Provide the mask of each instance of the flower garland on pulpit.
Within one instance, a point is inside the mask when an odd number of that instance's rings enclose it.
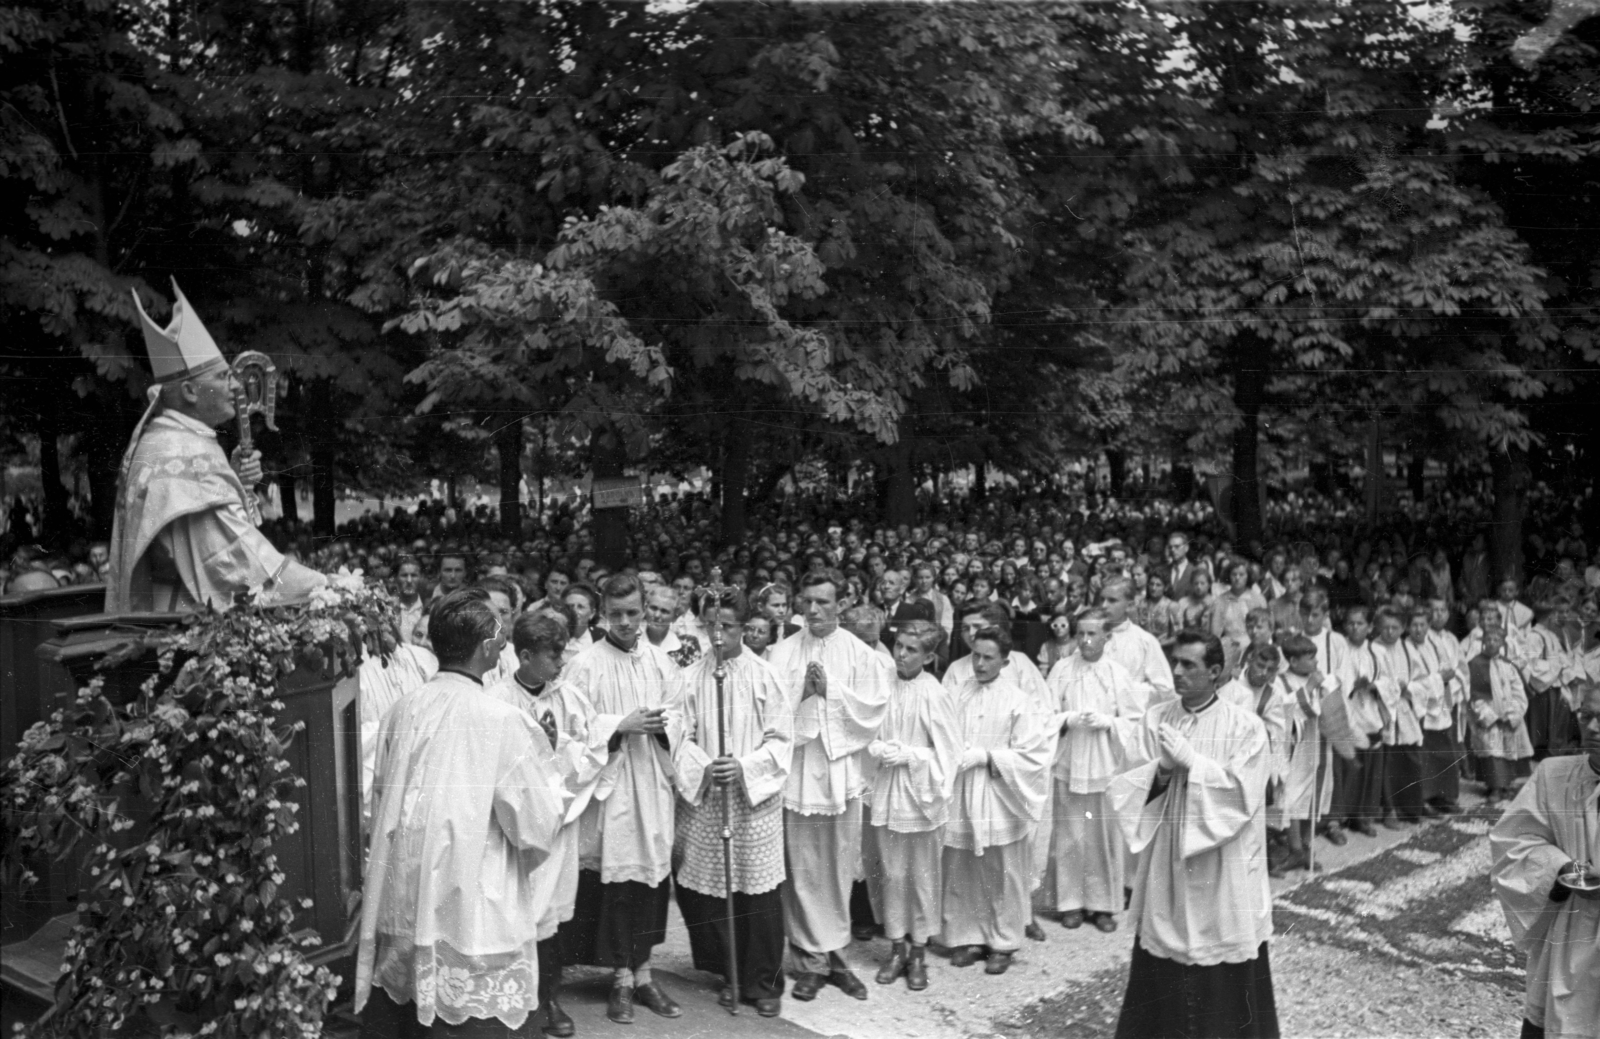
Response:
[[[279,892],[285,877],[274,858],[274,840],[297,829],[295,791],[306,782],[290,773],[285,751],[299,727],[279,722],[278,682],[301,665],[350,677],[368,652],[387,657],[397,645],[396,606],[386,592],[343,570],[308,603],[264,608],[244,600],[225,613],[196,614],[184,625],[135,639],[113,664],[155,652],[156,670],[129,703],[112,702],[101,675],[80,690],[74,705],[31,727],[0,774],[0,862],[8,879],[33,880],[29,867],[55,858],[83,864],[78,923],[69,941],[54,1006],[30,1032],[39,1036],[83,1036],[125,1028],[169,1036],[317,1036],[340,979],[314,961],[318,937],[296,921],[311,900],[294,905]]]

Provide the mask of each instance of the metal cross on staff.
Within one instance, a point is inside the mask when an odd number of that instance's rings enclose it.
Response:
[[[258,351],[245,351],[236,356],[231,366],[235,379],[234,400],[239,433],[239,451],[246,455],[254,449],[251,416],[258,413],[264,415],[266,428],[276,433],[275,412],[277,401],[287,396],[287,378],[280,376],[274,363],[269,356]],[[259,501],[254,489],[246,486],[244,503],[252,525],[260,525],[262,518]]]
[[[731,857],[732,823],[731,812],[732,784],[721,786],[723,852],[725,887],[725,959],[730,990],[729,1013],[737,1016],[740,1000]],[[718,758],[726,757],[729,713],[725,690],[727,670],[723,652],[721,605],[729,587],[722,584],[720,567],[713,567],[706,588],[706,601],[711,607],[710,635],[715,661],[713,675],[716,685],[718,728]]]

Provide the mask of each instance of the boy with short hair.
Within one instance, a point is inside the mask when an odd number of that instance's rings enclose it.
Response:
[[[875,977],[878,984],[891,984],[904,973],[909,990],[920,991],[927,987],[926,942],[942,928],[942,829],[948,817],[951,789],[955,783],[960,744],[953,698],[925,669],[939,646],[942,630],[929,621],[910,621],[896,635],[893,653],[896,673],[891,685],[887,714],[877,736],[866,748],[878,767],[871,793],[864,849],[875,917],[892,943],[891,956]]]

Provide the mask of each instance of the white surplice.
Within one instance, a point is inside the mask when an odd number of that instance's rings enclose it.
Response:
[[[804,629],[778,643],[772,650],[771,663],[795,708],[795,758],[785,788],[785,806],[801,814],[835,815],[843,812],[849,800],[862,797],[867,779],[860,754],[875,736],[887,712],[891,665],[862,641],[840,627],[821,639]],[[827,682],[826,696],[801,697],[808,664],[821,663]]]
[[[673,694],[675,728],[671,736],[680,800],[677,838],[678,884],[691,890],[720,897],[726,892],[721,838],[723,797],[733,792],[730,808],[733,891],[756,895],[776,889],[785,880],[781,794],[788,777],[793,755],[793,710],[787,694],[770,666],[748,650],[724,662],[722,734],[727,754],[740,762],[743,780],[736,786],[718,788],[707,772],[719,749],[719,720],[715,656],[702,657],[683,671]]]
[[[1326,819],[1332,808],[1332,746],[1322,738],[1320,733],[1322,693],[1307,693],[1302,701],[1300,693],[1308,687],[1308,679],[1285,670],[1276,677],[1274,684],[1278,706],[1285,727],[1283,751],[1284,765],[1284,793],[1281,807],[1285,820],[1311,820],[1314,796],[1317,800],[1316,816]]]
[[[531,876],[552,850],[567,799],[545,735],[525,713],[486,692],[479,682],[456,672],[444,672],[400,698],[384,719],[377,756],[374,821],[364,885],[355,988],[355,1010],[361,1011],[373,986],[381,987],[396,1004],[414,1003],[418,1021],[427,1026],[437,1018],[457,1026],[470,1018],[497,1019],[514,1030],[538,1007],[537,914]]]
[[[373,804],[372,797],[379,737],[384,716],[402,696],[431,679],[438,670],[437,658],[425,647],[404,643],[386,660],[370,653],[358,668],[358,717],[361,767],[362,816],[364,825],[370,821]]]
[[[1418,705],[1436,692],[1442,695],[1442,683],[1436,691],[1429,683],[1424,661],[1408,647],[1409,639],[1402,637],[1393,646],[1374,640],[1369,643],[1376,668],[1376,676],[1372,681],[1388,714],[1388,719],[1383,731],[1383,744],[1399,746],[1420,746],[1423,741]]]
[[[1008,656],[1003,673],[1038,702],[1042,709],[1049,709],[1054,700],[1047,680],[1036,664],[1023,653],[1015,652]],[[950,663],[942,679],[942,686],[953,693],[974,677],[970,653]]]
[[[1269,754],[1266,730],[1259,717],[1218,698],[1196,712],[1189,712],[1178,699],[1153,706],[1144,717],[1135,763],[1111,781],[1107,794],[1138,865],[1130,911],[1141,947],[1153,955],[1187,965],[1207,966],[1251,961],[1273,933],[1267,860],[1264,806]],[[1149,797],[1158,775],[1160,751],[1157,733],[1162,724],[1173,725],[1186,735],[1196,755],[1189,770],[1174,770],[1165,791]]]
[[[602,725],[584,695],[570,684],[555,680],[534,691],[520,682],[514,673],[508,679],[488,688],[488,693],[518,708],[536,722],[547,715],[553,720],[558,734],[552,762],[570,799],[549,857],[536,870],[533,878],[540,941],[554,936],[560,924],[573,918],[578,884],[580,835],[578,821],[589,802],[608,758],[607,743],[615,727]]]
[[[1541,763],[1490,834],[1493,862],[1491,877],[1516,945],[1528,955],[1524,1017],[1554,1039],[1595,1039],[1600,1036],[1600,899],[1572,894],[1557,902],[1556,874],[1572,860],[1585,860],[1600,869],[1600,780],[1585,754],[1551,758]]]
[[[1048,720],[1037,708],[1035,699],[1003,674],[989,684],[970,678],[955,694],[955,709],[963,749],[974,748],[989,752],[990,764],[962,770],[956,779],[944,841],[946,846],[982,856],[985,848],[1015,843],[1032,835],[1050,790],[1050,755],[1053,749]]]
[[[924,671],[909,681],[893,676],[886,717],[869,751],[896,743],[914,758],[902,766],[877,765],[869,801],[870,825],[885,827],[895,833],[917,833],[935,830],[946,823],[961,747],[954,697],[938,681]]]
[[[679,668],[661,650],[640,637],[629,651],[604,638],[579,654],[562,670],[561,679],[581,692],[595,711],[595,726],[610,732],[617,749],[611,752],[580,820],[580,857],[582,868],[599,871],[603,883],[637,882],[655,888],[670,872],[674,830],[674,796],[672,759],[669,750],[652,734],[615,735],[616,726],[636,709],[668,707],[668,697],[678,678]]]
[[[1072,794],[1102,793],[1123,766],[1128,744],[1135,741],[1148,703],[1131,674],[1123,666],[1105,655],[1091,663],[1076,653],[1059,661],[1049,678],[1054,714],[1052,721],[1058,732],[1066,714],[1090,711],[1109,717],[1112,727],[1104,730],[1069,725],[1054,755],[1053,774],[1056,781],[1064,783]]]
[[[1176,695],[1172,673],[1161,644],[1152,634],[1128,620],[1110,630],[1104,654],[1124,667],[1132,676],[1139,694],[1143,696],[1148,706],[1174,699]]]

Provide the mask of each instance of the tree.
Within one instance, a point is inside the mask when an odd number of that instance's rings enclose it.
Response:
[[[1128,377],[1222,381],[1231,386],[1236,540],[1246,546],[1262,539],[1257,448],[1261,416],[1268,406],[1311,407],[1312,401],[1275,401],[1269,392],[1277,375],[1387,368],[1386,395],[1407,393],[1415,400],[1450,392],[1445,383],[1482,378],[1503,385],[1508,393],[1529,392],[1538,378],[1501,348],[1510,339],[1535,352],[1556,333],[1541,310],[1548,290],[1499,208],[1435,157],[1443,144],[1428,124],[1443,95],[1458,44],[1447,28],[1424,25],[1401,4],[1343,5],[1309,1],[1288,6],[1240,3],[1173,16],[1173,38],[1184,40],[1186,58],[1143,103],[1144,124],[1118,141],[1175,186],[1145,191],[1132,207],[1122,240],[1129,257],[1120,319],[1128,347],[1119,360]],[[1499,436],[1514,439],[1525,422],[1515,411],[1501,410]],[[1427,367],[1442,352],[1456,357],[1448,374]],[[1430,373],[1422,380],[1398,374],[1419,369]]]

